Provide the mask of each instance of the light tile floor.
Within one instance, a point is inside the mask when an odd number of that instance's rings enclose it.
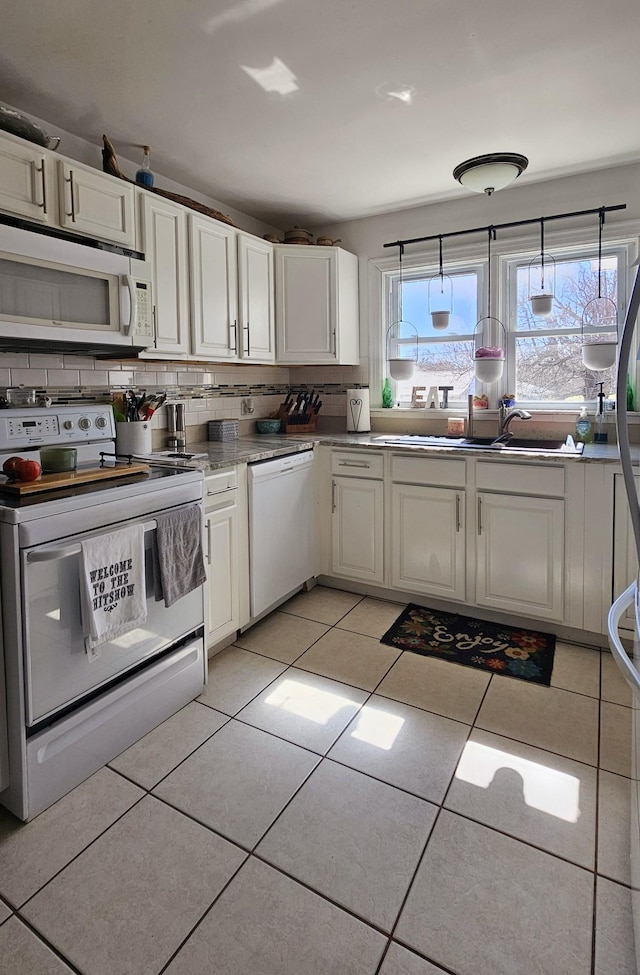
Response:
[[[3,975],[384,975],[635,975],[629,884],[630,696],[609,654],[558,642],[551,689],[391,649],[378,642],[403,607],[321,587],[295,597],[210,662],[210,680],[204,694],[26,826],[0,810],[0,970]]]

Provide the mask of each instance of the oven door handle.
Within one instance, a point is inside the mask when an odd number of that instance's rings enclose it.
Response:
[[[57,548],[49,548],[41,550],[35,550],[28,552],[26,557],[28,563],[40,563],[64,559],[81,553],[82,549],[81,544],[79,543],[74,545]],[[144,533],[153,530],[158,526],[155,520],[143,524]]]

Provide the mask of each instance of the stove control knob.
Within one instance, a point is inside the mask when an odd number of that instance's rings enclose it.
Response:
[[[82,417],[79,421],[79,425],[80,429],[84,431],[88,430],[91,426],[91,420],[86,417]]]
[[[106,417],[102,416],[98,416],[95,422],[98,429],[103,429],[107,427],[107,421]]]
[[[63,424],[64,429],[65,429],[69,430],[73,428],[74,424],[72,420],[65,420]]]

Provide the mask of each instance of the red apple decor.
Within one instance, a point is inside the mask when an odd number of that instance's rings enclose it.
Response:
[[[17,456],[12,456],[4,462],[2,469],[11,481],[31,482],[37,480],[40,476],[42,472],[41,466],[39,462],[32,459],[27,459]]]
[[[5,461],[3,465],[3,472],[11,478],[15,479],[17,476],[17,468],[18,464],[23,462],[24,458],[17,456],[12,456]]]
[[[36,480],[40,477],[42,470],[40,463],[34,460],[28,459],[22,459],[17,465],[17,471],[18,479],[22,482],[31,482]]]

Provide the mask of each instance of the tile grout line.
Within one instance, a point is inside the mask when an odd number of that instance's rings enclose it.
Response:
[[[127,809],[103,830],[55,874],[50,878],[18,908],[14,912],[21,922],[36,933],[45,944],[49,944],[26,919],[22,917],[20,911],[39,893],[43,890],[72,863],[85,852],[102,836],[112,828],[116,823],[130,812],[146,796],[150,796],[170,807],[199,825],[209,830],[215,835],[230,843],[243,852],[247,854],[240,865],[230,878],[222,889],[207,908],[189,933],[162,968],[160,974],[164,972],[210,911],[223,893],[235,878],[239,872],[252,856],[257,860],[266,864],[280,873],[332,904],[337,908],[352,916],[368,927],[384,935],[388,940],[376,971],[379,972],[393,940],[393,936],[418,871],[426,853],[428,845],[433,835],[436,823],[443,808],[455,777],[455,768],[453,772],[440,805],[422,796],[417,796],[406,789],[394,785],[369,773],[351,767],[335,759],[329,757],[330,751],[350,727],[378,689],[393,667],[407,651],[402,651],[389,667],[386,672],[371,691],[361,688],[355,688],[368,695],[358,708],[334,741],[329,746],[326,752],[320,754],[312,750],[273,733],[249,724],[239,716],[243,709],[263,693],[268,687],[287,673],[306,652],[334,628],[338,630],[342,635],[348,634],[370,636],[370,634],[360,634],[356,631],[345,630],[337,625],[341,621],[367,597],[363,595],[358,600],[335,624],[323,624],[329,628],[290,663],[283,661],[277,661],[284,665],[284,670],[271,681],[247,702],[240,709],[235,715],[229,715],[214,706],[198,700],[193,702],[217,711],[226,719],[220,727],[203,741],[198,743],[189,753],[189,754],[149,789],[131,779],[125,774],[107,764],[105,767],[142,790],[143,794]],[[349,909],[334,901],[329,897],[321,893],[276,865],[271,863],[256,852],[257,847],[310,778],[325,760],[352,770],[398,791],[415,797],[423,801],[437,806],[437,812],[417,865],[390,934],[383,930],[373,923],[359,916]],[[152,791],[171,774],[198,751],[205,744],[211,741],[220,730],[234,720],[244,725],[300,748],[316,756],[318,760],[314,766],[292,795],[278,815],[252,849],[247,850],[236,841],[232,840],[191,816],[160,797],[155,795]],[[573,862],[527,842],[496,829],[453,810],[447,810],[453,814],[470,820],[515,840],[549,855],[555,857],[581,869],[589,869]],[[592,938],[592,967],[595,963],[595,897],[597,878],[597,856],[598,852],[597,841],[598,811],[598,801],[596,807],[596,831],[594,881],[593,929]],[[467,743],[474,730],[484,731],[493,734],[498,734],[478,727],[476,723],[494,675],[489,675],[489,681],[486,687],[475,717],[471,725],[460,721],[456,723],[465,725],[469,729],[466,739]],[[596,771],[597,779],[597,799],[599,799],[600,763],[600,737],[602,692],[600,686],[600,694],[598,700],[598,743]],[[445,715],[440,715],[436,712],[431,712],[424,708],[401,701],[397,702],[421,710],[452,721],[458,720]],[[261,656],[265,659],[276,660],[258,651],[249,650],[243,647],[236,648]],[[64,960],[68,965],[73,964],[54,948],[54,953]],[[567,688],[557,688],[589,698],[591,695],[583,695],[576,691],[571,691]],[[550,752],[573,761],[579,761],[560,753]],[[324,679],[332,680],[337,682],[337,678],[329,678],[324,675],[316,675]],[[600,672],[602,672],[602,655],[600,651]],[[520,739],[511,739],[507,736],[500,736],[516,742]],[[540,746],[530,746],[529,741],[522,744],[537,748]],[[339,681],[347,686],[356,687],[355,685],[349,685],[343,681]],[[419,957],[425,957],[411,948]],[[73,971],[78,972],[77,968],[73,965]],[[300,619],[309,619],[306,617],[296,617]],[[590,767],[588,763],[580,763]],[[388,700],[397,700],[392,697]],[[322,621],[310,621],[319,623]]]
[[[15,908],[15,913],[20,913],[24,908],[30,902],[56,879],[59,875],[88,850],[106,833],[129,813],[134,808],[150,795],[147,790],[143,790],[143,794],[106,827],[99,833],[84,847],[77,853],[62,867],[53,875],[49,878],[32,894],[27,899],[21,903],[19,908]]]
[[[40,931],[26,918],[17,912],[13,915],[35,936],[38,941],[43,943],[55,956],[59,958],[70,971],[76,975],[85,975],[85,973],[78,967]],[[10,920],[8,918],[3,924]]]

